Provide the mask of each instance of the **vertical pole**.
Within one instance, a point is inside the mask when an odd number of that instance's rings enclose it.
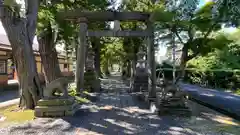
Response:
[[[87,33],[87,22],[86,18],[80,18],[78,21],[80,22],[80,26],[79,39],[79,43],[80,43],[77,48],[77,54],[76,67],[77,65],[76,72],[76,77],[77,94],[79,94],[83,91],[84,87],[84,75],[85,59],[85,54],[87,43],[86,37]]]
[[[176,65],[175,67],[176,63],[176,57],[175,59],[176,55],[176,51],[175,40],[175,36],[173,32],[172,33],[172,54],[173,68],[173,83],[175,83],[176,79]]]
[[[147,53],[148,57],[147,58],[148,64],[147,68],[148,66],[149,82],[148,80],[149,86],[148,84],[149,97],[151,98],[155,98],[156,96],[156,65],[155,58],[154,41],[154,30],[153,25],[149,20],[147,23],[147,28],[150,32],[151,30],[151,36],[150,34],[147,38]]]

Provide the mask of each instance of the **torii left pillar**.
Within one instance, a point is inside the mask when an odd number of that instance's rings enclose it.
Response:
[[[149,21],[147,23],[147,28],[150,32],[151,30],[151,36],[150,34],[147,38],[147,68],[149,77],[147,78],[149,78],[148,85],[148,92],[149,92],[148,96],[149,100],[154,100],[156,97],[156,65],[155,58],[154,41],[154,30],[153,23]]]
[[[79,25],[80,23],[79,40],[79,44],[77,49],[77,53],[76,70],[76,78],[77,94],[80,94],[84,89],[84,74],[85,68],[84,70],[85,64],[85,59],[86,55],[85,55],[87,44],[87,27],[88,27],[87,23],[87,19],[85,18],[79,18],[78,21]]]

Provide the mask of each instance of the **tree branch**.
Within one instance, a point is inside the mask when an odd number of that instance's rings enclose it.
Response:
[[[182,44],[185,44],[180,36],[177,31],[178,30],[176,30],[175,34],[179,40]]]
[[[192,23],[189,27],[188,32],[188,34],[190,42],[193,40],[193,36],[192,29],[193,28],[192,25]]]
[[[218,21],[216,21],[208,30],[204,35],[202,43],[200,44],[198,49],[196,50],[199,50],[195,52],[191,55],[187,57],[187,60],[191,60],[192,59],[198,55],[199,55],[201,48],[205,43],[206,45],[207,39],[207,38],[214,28],[218,23]]]
[[[212,31],[217,24],[219,22],[215,22],[208,30],[205,34],[204,37],[205,40]]]

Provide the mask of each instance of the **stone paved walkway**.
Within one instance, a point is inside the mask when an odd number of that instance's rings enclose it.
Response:
[[[52,119],[37,119],[31,122],[19,126],[19,125],[6,128],[0,130],[0,134],[7,135],[21,135],[25,134],[32,135],[72,135],[123,135],[127,134],[142,135],[222,135],[234,135],[240,132],[239,123],[227,117],[217,113],[209,109],[191,102],[190,105],[194,110],[195,115],[190,118],[185,118],[173,116],[162,116],[160,117],[150,112],[145,104],[137,100],[137,98],[127,92],[127,85],[117,77],[112,78],[103,80],[103,87],[105,87],[105,91],[100,94],[97,102],[82,106],[81,110],[77,113],[75,117]]]

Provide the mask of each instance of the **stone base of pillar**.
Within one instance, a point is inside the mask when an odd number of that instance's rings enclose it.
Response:
[[[131,88],[133,89],[130,91],[134,92],[147,91],[148,89],[148,75],[146,71],[144,70],[146,69],[136,69],[136,73],[134,77],[131,85],[133,86]]]
[[[97,75],[95,71],[96,70],[87,70],[84,74],[84,86],[85,90],[88,90],[90,92],[96,92],[100,91],[100,81],[97,77]]]
[[[39,100],[36,107],[35,106],[35,111],[34,113],[35,117],[58,117],[69,116],[73,116],[77,110],[78,109],[78,105],[79,104],[75,103],[74,98],[68,97],[66,98],[61,98],[47,99],[43,99]]]

